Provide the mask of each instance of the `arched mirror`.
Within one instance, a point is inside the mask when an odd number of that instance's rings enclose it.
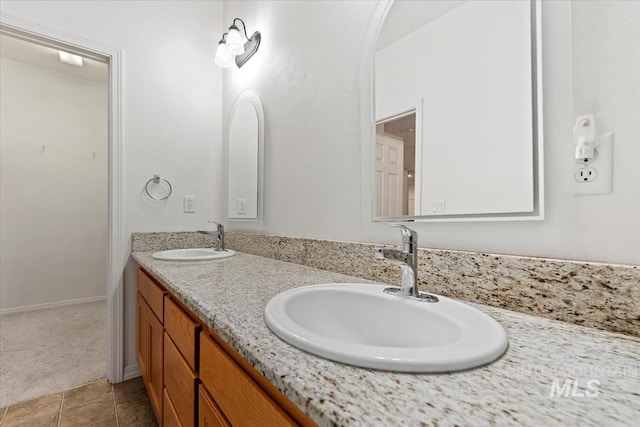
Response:
[[[226,190],[227,212],[227,220],[234,221],[259,222],[262,217],[263,182],[264,122],[264,114],[260,99],[255,92],[248,90],[240,94],[231,110],[228,127],[226,148],[227,156],[227,185]]]
[[[378,221],[433,220],[542,219],[542,139],[540,26],[539,5],[537,1],[434,0],[430,1],[389,1],[380,3],[372,22],[365,51],[370,57],[362,66],[370,67],[371,83],[363,82],[363,90],[372,90],[368,140],[363,151],[371,160],[373,218]]]

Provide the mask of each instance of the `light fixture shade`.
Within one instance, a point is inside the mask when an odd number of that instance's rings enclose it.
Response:
[[[234,24],[229,29],[228,36],[227,34],[226,42],[227,48],[230,53],[234,55],[240,55],[244,53],[244,42],[243,38],[238,29]]]
[[[235,64],[234,60],[234,56],[229,51],[224,41],[221,41],[218,46],[216,53],[215,60],[215,64],[223,68],[229,68]]]

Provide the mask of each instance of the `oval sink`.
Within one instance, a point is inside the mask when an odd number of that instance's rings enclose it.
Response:
[[[235,255],[235,251],[232,250],[218,251],[212,248],[198,248],[194,249],[186,249],[168,250],[157,252],[152,255],[152,258],[160,260],[175,261],[187,261],[210,260],[227,258]]]
[[[423,302],[384,293],[385,286],[362,284],[327,284],[301,287],[282,292],[269,301],[265,309],[265,320],[270,329],[287,343],[321,357],[355,366],[385,370],[416,373],[457,371],[485,365],[499,358],[509,346],[507,336],[501,325],[488,315],[466,304],[439,295],[437,303]]]

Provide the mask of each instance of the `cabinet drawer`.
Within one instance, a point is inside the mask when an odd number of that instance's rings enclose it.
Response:
[[[195,425],[196,382],[197,378],[167,333],[165,331],[164,348],[164,385],[167,393],[172,403],[178,418],[182,425],[186,427],[191,427]]]
[[[231,424],[235,426],[292,426],[296,425],[293,421],[231,358],[205,333],[200,333],[200,376],[201,380]]]
[[[165,298],[165,311],[164,326],[166,331],[193,371],[197,371],[196,342],[200,328],[200,325],[192,320],[172,299],[167,296]]]
[[[165,388],[164,393],[164,412],[163,427],[183,427],[179,420],[175,409],[167,393]]]
[[[142,269],[138,269],[137,278],[138,290],[161,323],[163,323],[164,312],[163,308],[164,296],[167,293],[151,279]]]

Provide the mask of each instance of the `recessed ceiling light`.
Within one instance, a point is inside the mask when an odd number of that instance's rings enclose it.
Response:
[[[76,66],[82,67],[83,65],[83,59],[81,56],[62,51],[59,51],[59,55],[60,61]]]

